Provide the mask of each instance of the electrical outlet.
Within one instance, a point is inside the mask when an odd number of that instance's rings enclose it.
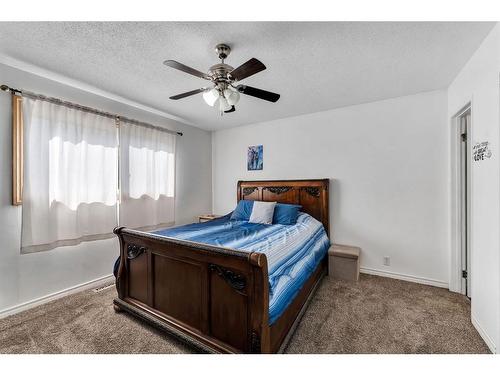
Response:
[[[384,256],[383,260],[383,264],[386,266],[390,266],[390,257],[388,256]]]

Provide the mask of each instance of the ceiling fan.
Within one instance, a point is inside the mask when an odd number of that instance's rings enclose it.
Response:
[[[235,106],[238,102],[240,98],[240,93],[272,102],[276,102],[280,98],[279,94],[237,83],[242,80],[266,69],[266,66],[256,58],[252,58],[238,67],[234,68],[224,62],[229,55],[231,50],[229,46],[225,44],[219,44],[214,48],[221,62],[210,67],[207,74],[192,68],[173,60],[168,60],[164,61],[165,65],[184,72],[209,81],[213,84],[211,87],[205,87],[169,97],[173,100],[177,100],[203,92],[203,98],[207,104],[213,107],[217,105],[221,114],[235,112]]]

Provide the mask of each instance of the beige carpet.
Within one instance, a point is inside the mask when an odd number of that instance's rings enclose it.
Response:
[[[489,353],[488,349],[470,322],[470,302],[464,297],[443,289],[363,274],[359,283],[343,282],[325,278],[312,301],[286,351],[290,353]],[[0,353],[191,353],[191,349],[175,339],[148,326],[127,314],[115,314],[112,304],[116,289],[108,288],[98,293],[91,291],[82,292],[0,320]]]

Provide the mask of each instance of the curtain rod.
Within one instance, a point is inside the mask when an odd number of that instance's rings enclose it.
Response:
[[[0,88],[2,91],[9,92],[34,99],[46,101],[52,103],[59,105],[68,107],[110,118],[119,119],[123,121],[135,124],[141,126],[143,126],[170,133],[175,134],[179,136],[183,136],[183,133],[167,129],[137,120],[114,114],[97,109],[62,100],[57,98],[49,97],[43,95],[21,90],[19,89],[12,88],[6,85],[1,85]]]

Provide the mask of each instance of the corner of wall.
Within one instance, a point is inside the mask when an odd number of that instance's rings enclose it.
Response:
[[[213,130],[210,132],[211,136],[211,211],[212,215],[214,213],[215,203],[215,188],[216,190],[215,181],[216,181],[215,176],[215,167],[216,163],[215,158],[215,131]]]

